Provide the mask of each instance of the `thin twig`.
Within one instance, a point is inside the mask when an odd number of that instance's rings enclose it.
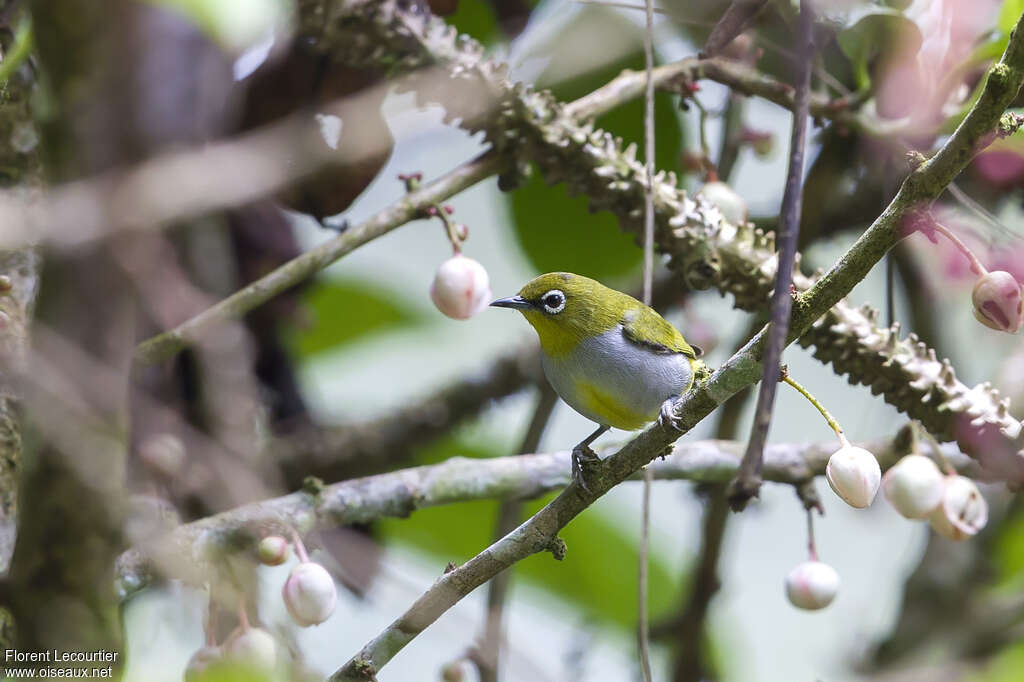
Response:
[[[761,383],[750,441],[739,476],[730,493],[730,501],[734,510],[742,510],[751,497],[756,496],[760,485],[761,457],[770,426],[779,374],[781,355],[786,342],[792,305],[791,286],[799,232],[810,80],[810,69],[812,46],[813,11],[810,0],[801,0],[800,18],[801,56],[798,62],[798,73],[789,162],[786,183],[780,211],[780,229],[776,281],[771,308],[772,317],[768,327],[768,339],[764,361],[764,372]]]
[[[407,195],[391,206],[358,225],[304,253],[171,330],[164,332],[141,343],[136,350],[136,362],[141,365],[153,364],[167,359],[193,343],[211,328],[224,321],[237,318],[311,276],[360,246],[421,216],[421,211],[426,207],[445,200],[497,172],[505,164],[500,156],[492,152],[487,152],[436,180]]]
[[[717,55],[735,38],[746,28],[760,10],[767,4],[767,0],[732,0],[725,12],[713,28],[705,44],[700,53],[702,57],[713,57]]]
[[[839,439],[845,443],[847,439],[841,426],[831,413],[827,410],[823,404],[801,384],[787,374],[783,377],[783,381],[796,390],[816,408]]]
[[[644,210],[643,303],[650,306],[652,300],[654,253],[654,177],[655,155],[654,100],[653,0],[645,0],[645,23],[644,42],[645,64],[645,87],[644,128],[646,185],[644,199]],[[651,486],[653,475],[648,467],[644,471],[641,510],[641,522],[638,555],[638,590],[637,641],[641,674],[644,682],[651,682],[651,673],[649,643],[648,592],[648,563]]]

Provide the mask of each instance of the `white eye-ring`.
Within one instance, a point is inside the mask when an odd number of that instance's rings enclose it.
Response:
[[[566,297],[562,291],[556,289],[546,292],[541,298],[541,303],[545,311],[550,314],[558,314],[564,310],[566,302]]]

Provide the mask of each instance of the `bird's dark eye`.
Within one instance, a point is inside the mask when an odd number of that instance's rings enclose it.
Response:
[[[541,303],[547,313],[554,314],[560,313],[565,308],[565,297],[562,291],[557,290],[553,290],[546,293],[541,299]]]

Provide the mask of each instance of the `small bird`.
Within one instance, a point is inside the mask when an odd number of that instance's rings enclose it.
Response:
[[[598,424],[599,428],[573,448],[572,477],[585,489],[583,466],[600,460],[589,445],[611,427],[633,431],[658,418],[665,425],[674,425],[671,410],[673,401],[690,389],[694,375],[693,362],[703,354],[701,350],[688,344],[680,332],[653,309],[628,295],[607,287],[592,279],[572,273],[556,272],[542,275],[530,281],[514,296],[493,301],[490,306],[518,309],[537,332],[542,352],[542,365],[548,381],[562,400],[579,413]]]

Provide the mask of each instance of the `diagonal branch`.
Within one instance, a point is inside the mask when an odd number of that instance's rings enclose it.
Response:
[[[355,227],[282,265],[270,273],[174,328],[140,344],[136,352],[136,361],[143,365],[156,363],[169,358],[207,332],[212,327],[226,320],[237,318],[313,275],[358,247],[420,216],[427,207],[440,202],[488,177],[501,168],[502,160],[495,153],[485,153],[442,177],[410,193],[398,202]]]

